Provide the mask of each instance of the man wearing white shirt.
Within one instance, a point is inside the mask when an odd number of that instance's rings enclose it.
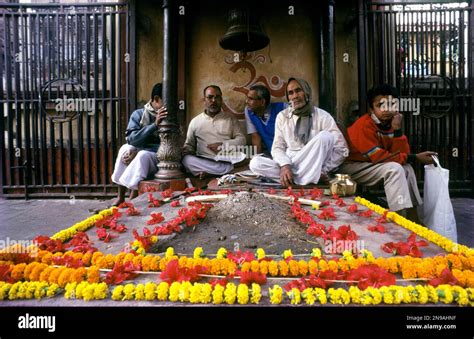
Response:
[[[347,145],[342,133],[338,128],[335,121],[329,113],[313,105],[311,99],[311,86],[303,79],[290,78],[287,83],[286,94],[290,107],[280,112],[276,118],[275,133],[271,154],[274,160],[260,156],[254,157],[249,164],[251,171],[258,175],[280,181],[283,186],[287,187],[294,183],[298,185],[316,184],[322,176],[326,177],[328,173],[338,167],[344,160],[348,153]]]
[[[214,159],[221,149],[226,149],[235,146],[244,146],[246,142],[245,137],[240,128],[238,121],[232,114],[221,111],[222,103],[222,90],[217,86],[211,85],[204,88],[204,96],[205,110],[196,117],[192,119],[188,127],[187,135],[183,150],[183,156],[182,163],[185,168],[194,175],[203,178],[208,174],[215,175],[223,175],[232,171],[234,165],[230,162],[216,161]]]

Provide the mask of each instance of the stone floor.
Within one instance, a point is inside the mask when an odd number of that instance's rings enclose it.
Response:
[[[8,246],[8,242],[31,240],[37,235],[51,235],[60,230],[70,226],[92,215],[97,211],[106,208],[111,204],[111,200],[8,200],[2,199],[0,203],[0,246]],[[474,229],[472,220],[474,219],[474,199],[466,199],[456,198],[452,200],[457,221],[458,243],[474,248]],[[30,300],[20,300],[3,303],[4,306],[103,306],[119,306],[116,302],[109,299],[90,303],[76,300],[70,300],[61,297],[48,300],[47,305],[44,301]],[[173,306],[173,303],[153,302],[139,302],[131,301],[125,306]],[[118,252],[123,243],[118,244],[113,248],[107,249],[103,246],[111,246],[101,242],[95,244],[102,252]],[[146,199],[143,195],[135,201],[136,206],[140,206],[139,202]],[[139,282],[134,279],[134,283]],[[123,303],[119,303],[122,307]]]
[[[0,199],[0,240],[7,242],[8,239],[13,240],[31,240],[38,234],[51,235],[60,230],[70,226],[77,222],[85,219],[95,213],[95,211],[107,208],[112,200],[30,200],[26,201],[22,200],[12,200]],[[462,198],[453,198],[452,202],[457,223],[458,243],[474,248],[474,199]]]

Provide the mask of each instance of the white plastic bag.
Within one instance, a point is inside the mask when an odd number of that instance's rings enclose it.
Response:
[[[433,158],[438,167],[431,165],[425,165],[424,197],[423,212],[424,223],[428,228],[449,239],[457,243],[457,231],[455,218],[449,192],[449,170],[442,168],[437,157],[433,155]]]

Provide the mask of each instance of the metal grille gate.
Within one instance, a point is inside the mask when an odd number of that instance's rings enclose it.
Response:
[[[117,151],[117,146],[121,145],[129,114],[136,97],[134,84],[135,74],[134,24],[129,5],[125,3],[98,3],[76,4],[0,4],[1,83],[0,126],[1,185],[4,196],[55,196],[84,195],[88,196],[112,194],[115,190],[110,180]]]
[[[404,104],[405,112],[404,117],[405,131],[414,154],[428,149],[440,153],[440,163],[450,170],[450,188],[453,193],[466,194],[474,194],[473,169],[473,117],[472,113],[474,84],[473,79],[473,21],[472,4],[466,2],[460,3],[445,1],[367,1],[359,0],[359,11],[363,13],[359,20],[359,43],[360,73],[359,82],[361,107],[366,107],[365,96],[366,90],[374,85],[382,83],[390,83],[399,89],[401,96],[400,105]],[[421,165],[416,167],[417,175],[422,187],[423,175]],[[414,109],[419,104],[418,111]]]

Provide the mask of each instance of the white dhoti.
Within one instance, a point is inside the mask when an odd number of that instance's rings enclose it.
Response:
[[[371,163],[365,162],[347,162],[342,165],[340,169],[340,173],[349,174],[358,183],[369,186],[373,186],[383,181],[388,204],[390,210],[395,211],[413,207],[422,204],[422,200],[418,189],[416,177],[412,166],[408,164],[402,165],[395,162],[388,162],[375,165],[353,176],[351,174]]]
[[[330,161],[333,156],[334,137],[330,132],[322,131],[313,138],[300,150],[296,152],[286,152],[292,161],[291,166],[295,183],[299,185],[305,185],[311,183],[317,184],[323,171],[326,173],[331,169],[324,168],[324,164]],[[255,156],[250,162],[249,167],[252,172],[258,175],[270,178],[279,181],[280,179],[280,166],[276,161],[262,156]]]
[[[182,160],[182,163],[186,170],[190,172],[195,176],[196,176],[203,172],[213,175],[223,175],[228,173],[234,169],[233,164],[228,162],[216,161],[199,157],[192,155],[185,155]]]
[[[128,144],[124,144],[120,149],[115,164],[114,171],[111,177],[112,181],[117,184],[137,191],[139,182],[156,173],[158,161],[156,153],[154,152],[144,150],[140,150],[127,167],[122,161],[122,157],[125,152],[129,150],[133,150],[138,148]]]

